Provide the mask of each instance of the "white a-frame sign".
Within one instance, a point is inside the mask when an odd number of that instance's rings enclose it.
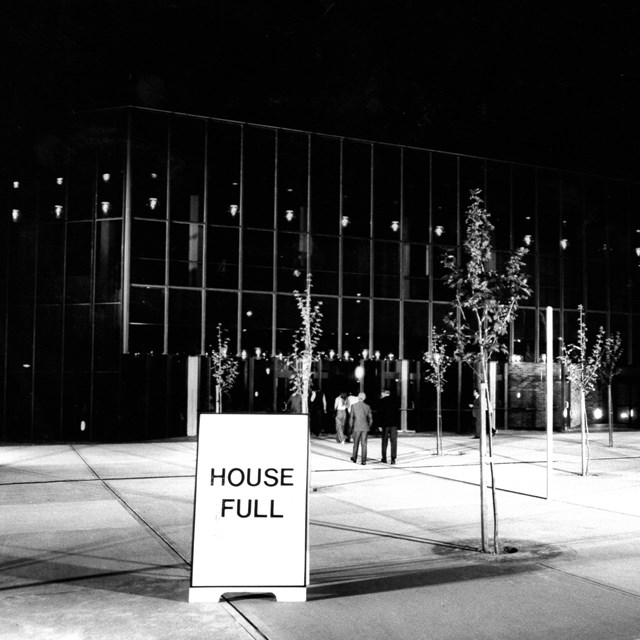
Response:
[[[308,581],[308,504],[309,440],[308,417],[303,414],[211,414],[200,414],[197,455],[190,602],[217,602],[224,593],[240,592],[257,593],[273,593],[278,601],[305,601]]]

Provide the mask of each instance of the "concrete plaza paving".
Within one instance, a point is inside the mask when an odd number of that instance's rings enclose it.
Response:
[[[328,436],[313,438],[310,504],[310,582],[305,603],[284,603],[266,595],[230,594],[219,603],[188,603],[196,443],[190,440],[121,444],[0,446],[0,639],[151,639],[278,640],[415,639],[549,638],[591,640],[640,638],[640,431],[617,431],[612,449],[604,432],[590,434],[590,476],[580,477],[580,434],[573,432],[554,435],[554,468],[550,500],[546,499],[545,433],[506,431],[494,440],[501,543],[517,552],[498,555],[480,553],[478,441],[467,436],[444,434],[444,455],[436,456],[434,435],[401,436],[397,466],[379,463],[379,439],[370,439],[368,466],[351,463],[349,445],[340,445]]]

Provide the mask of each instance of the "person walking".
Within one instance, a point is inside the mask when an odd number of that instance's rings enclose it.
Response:
[[[357,463],[358,451],[361,448],[361,464],[366,466],[367,454],[367,443],[368,433],[373,422],[371,410],[370,406],[365,402],[366,396],[362,391],[358,396],[358,401],[351,406],[350,413],[350,423],[353,440],[353,453],[351,458],[352,462]]]
[[[314,383],[309,398],[309,415],[312,435],[319,437],[322,431],[323,422],[326,412],[326,399],[324,393],[318,388],[317,383]]]
[[[478,391],[474,389],[473,394],[474,396],[473,403],[470,405],[472,409],[472,415],[474,422],[474,438],[479,438],[481,430],[481,410],[480,395]]]
[[[345,442],[345,427],[347,424],[348,411],[349,407],[347,392],[341,392],[334,402],[335,429],[336,431],[336,441],[342,444]]]
[[[477,439],[480,438],[482,418],[482,414],[480,393],[478,390],[474,390],[474,400],[471,406],[472,408],[472,414],[475,424],[475,434],[473,437]],[[488,415],[485,415],[485,419],[486,423],[485,428],[485,432],[488,433],[489,427]],[[497,434],[496,429],[492,429],[491,433],[494,437]]]
[[[347,443],[351,442],[352,429],[350,417],[352,408],[354,404],[358,402],[358,397],[353,395],[353,393],[350,393],[347,398],[348,412],[348,417],[345,426],[345,440]]]
[[[302,396],[300,392],[293,390],[289,396],[286,403],[286,412],[291,413],[302,413]]]
[[[390,390],[386,389],[382,391],[376,418],[382,429],[382,450],[381,463],[387,463],[387,448],[390,441],[390,453],[391,457],[390,462],[392,465],[396,463],[397,451],[397,439],[398,427],[400,423],[400,406],[396,396],[391,394]]]

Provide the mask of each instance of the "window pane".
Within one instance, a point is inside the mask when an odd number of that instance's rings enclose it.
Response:
[[[291,353],[293,349],[293,341],[295,332],[301,325],[301,319],[294,295],[277,295],[277,317],[276,340],[276,351],[286,355]]]
[[[527,168],[514,167],[512,177],[513,184],[512,191],[513,202],[512,207],[512,233],[514,246],[529,246],[536,241],[535,234],[535,221],[536,189],[535,170]],[[557,254],[557,242],[553,248],[552,255]],[[544,212],[542,201],[540,211]],[[553,227],[553,222],[548,223]]]
[[[343,288],[345,295],[369,296],[370,284],[370,247],[369,240],[361,240],[345,238],[343,242]]]
[[[130,337],[129,352],[134,353],[163,353],[164,320],[164,293],[163,289],[144,287],[132,287],[130,297]]]
[[[343,298],[343,350],[348,351],[352,357],[357,357],[361,354],[363,349],[369,349],[369,301],[363,299]]]
[[[557,308],[560,307],[560,260],[557,255],[541,255],[539,258],[539,281],[540,307],[552,306]],[[529,262],[533,261],[530,253],[527,257]],[[531,287],[533,283],[532,277],[528,282]],[[527,270],[527,274],[534,275]],[[532,294],[531,300],[534,299]]]
[[[60,373],[36,372],[35,376],[33,397],[34,401],[34,434],[36,439],[58,439],[59,429],[61,401],[61,388]]]
[[[528,309],[520,309],[514,324],[514,355],[520,356],[522,360],[528,362],[537,361],[537,355],[535,349],[535,333],[536,311]]]
[[[195,224],[171,223],[170,228],[170,261],[169,280],[171,285],[198,287],[202,286],[202,235],[203,229],[202,225]]]
[[[584,196],[582,186],[582,178],[563,175],[560,188],[560,203],[561,225],[562,231],[561,235],[563,239],[567,239],[569,244],[572,248],[572,255],[581,259],[583,254],[582,248],[584,239],[583,237],[584,225],[583,215],[584,209]]]
[[[627,262],[612,260],[610,264],[611,302],[611,307],[612,311],[628,311],[629,307],[629,296],[630,292],[629,281],[629,271]]]
[[[304,280],[306,272],[307,246],[307,238],[305,234],[282,233],[278,233],[278,291],[287,292],[303,289],[305,286]]]
[[[371,230],[370,222],[371,208],[371,144],[357,142],[345,141],[343,149],[343,215],[348,217],[349,224],[343,227],[345,235],[369,237]]]
[[[169,353],[177,353],[198,354],[202,351],[200,347],[201,325],[201,292],[177,289],[170,289],[169,294],[169,318],[168,349]]]
[[[539,199],[538,208],[538,252],[556,255],[560,250],[560,239],[566,236],[573,252],[574,238],[568,237],[569,231],[565,225],[561,225],[560,212],[560,187],[557,174],[540,170],[538,190]]]
[[[39,226],[38,237],[38,276],[37,289],[38,303],[59,303],[62,299],[64,244],[64,227],[60,225],[43,225]]]
[[[275,173],[275,137],[273,131],[251,127],[245,127],[245,145],[243,181],[243,221],[246,226],[267,229],[274,229],[274,195]]]
[[[399,297],[400,247],[399,243],[387,242],[376,242],[374,250],[374,295],[377,297]]]
[[[311,271],[313,278],[313,288],[315,293],[328,294],[338,294],[338,279],[339,241],[337,237],[316,236],[312,236],[311,241]]]
[[[491,216],[491,220],[495,228],[494,233],[494,245],[497,250],[510,250],[511,216],[511,166],[495,162],[487,162],[487,183],[485,195],[486,205]],[[516,246],[522,246],[523,241],[520,237],[516,242]]]
[[[132,264],[132,282],[143,284],[164,284],[165,280],[166,223],[160,222],[134,220],[132,226],[131,260]]]
[[[121,328],[120,315],[120,305],[114,304],[96,304],[94,313],[95,339],[94,348],[95,366],[96,370],[103,371],[114,371],[118,370],[119,357],[121,351],[120,332]]]
[[[32,366],[33,332],[34,321],[33,314],[33,307],[17,306],[9,307],[8,314],[8,318],[6,342],[7,354],[7,366],[9,370],[22,370],[24,365]]]
[[[564,306],[568,308],[577,308],[579,304],[584,304],[582,268],[582,262],[571,258],[565,258],[563,261],[564,285]]]
[[[280,132],[278,136],[278,225],[279,229],[295,231],[302,233],[307,230],[308,137],[306,134]]]
[[[95,298],[96,302],[115,302],[120,300],[121,274],[121,221],[102,221],[96,224],[97,236]]]
[[[235,125],[210,121],[208,132],[208,169],[209,173],[208,212],[208,221],[214,224],[238,226],[240,217],[239,213],[240,193],[240,174],[241,130],[239,126]]]
[[[207,249],[207,286],[213,288],[223,288],[236,289],[238,285],[238,255],[239,247],[238,230],[221,227],[209,227]]]
[[[204,120],[189,118],[175,117],[171,122],[170,153],[170,196],[171,200],[170,219],[195,222],[202,221],[203,208],[204,178],[205,124]]]
[[[375,300],[373,308],[374,332],[373,348],[380,351],[385,356],[392,352],[397,357],[399,353],[399,302]]]
[[[238,347],[236,338],[237,330],[237,303],[238,297],[236,293],[221,292],[215,291],[207,291],[206,304],[206,321],[205,344],[208,350],[212,348],[218,349],[217,325],[221,323],[224,334],[229,340],[229,349],[230,353],[237,353]]]
[[[251,356],[254,352],[255,348],[260,348],[263,353],[271,352],[272,304],[272,300],[271,295],[259,294],[244,294],[242,308],[242,348],[246,350]]]
[[[403,245],[404,257],[404,276],[405,296],[412,299],[427,300],[429,297],[429,254],[427,245],[408,244]]]
[[[90,307],[88,304],[84,305],[74,305],[66,306],[65,331],[64,360],[65,371],[89,371],[91,366],[91,328]]]
[[[92,224],[87,222],[69,224],[67,228],[66,269],[66,299],[70,302],[89,302],[91,293],[91,263],[92,241]]]
[[[429,211],[430,153],[406,149],[404,152],[403,173],[404,184],[403,199],[404,210],[402,231],[404,240],[423,241],[428,241]]]
[[[96,165],[96,150],[82,145],[74,150],[73,160],[68,172],[68,208],[66,214],[68,220],[90,220],[94,218]]]
[[[337,352],[338,340],[338,298],[319,297],[314,299],[322,302],[322,322],[321,320],[322,334],[317,349],[321,352],[328,354],[331,349]]]
[[[60,372],[62,360],[62,305],[43,305],[36,308],[36,332],[35,367],[37,371],[43,370]]]
[[[311,207],[312,229],[314,233],[338,233],[340,229],[340,144],[338,140],[313,136],[311,146]]]
[[[589,309],[600,310],[607,310],[607,304],[606,263],[601,260],[589,260],[587,263],[587,305]]]
[[[429,311],[428,304],[417,302],[406,302],[404,307],[405,311],[404,316],[404,357],[414,359],[420,358],[423,352],[428,349],[429,320]]]
[[[165,218],[167,213],[166,202],[167,167],[168,133],[168,115],[159,113],[132,111],[132,175],[131,180],[132,210],[134,217]]]
[[[10,256],[9,271],[9,302],[15,304],[32,303],[34,295],[35,275],[35,226],[21,226],[11,225],[9,233],[9,252]]]
[[[377,239],[384,238],[397,239],[400,232],[401,209],[400,205],[401,183],[400,156],[400,149],[395,147],[389,147],[381,145],[374,145],[374,185],[373,208],[374,234]]]
[[[452,246],[457,244],[457,211],[458,203],[457,180],[457,157],[439,154],[432,154],[432,212],[433,242]],[[464,212],[469,204],[468,191],[461,195],[461,207]]]
[[[269,291],[273,290],[273,232],[250,230],[244,230],[244,246],[243,285],[245,289],[251,289]]]
[[[130,319],[132,323],[146,323],[163,324],[164,312],[164,293],[163,289],[146,287],[132,287],[130,295],[130,304],[131,308]]]

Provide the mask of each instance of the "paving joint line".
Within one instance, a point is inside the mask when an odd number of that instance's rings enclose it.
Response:
[[[191,564],[174,546],[130,506],[118,492],[104,480],[99,475],[75,447],[73,444],[71,448],[87,467],[90,471],[130,514],[141,524],[145,527],[168,549],[176,556],[181,559],[185,566],[190,568]]]
[[[618,587],[573,573],[566,570],[551,566],[543,562],[537,562],[538,565],[544,568],[592,585],[629,596],[640,600],[640,594]]]

